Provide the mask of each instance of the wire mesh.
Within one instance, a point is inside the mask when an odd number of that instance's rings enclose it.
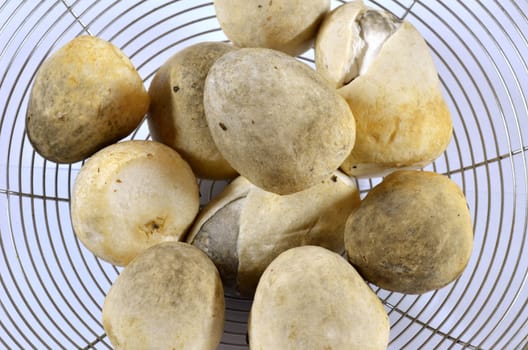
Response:
[[[446,152],[427,168],[447,175],[461,186],[468,200],[475,230],[474,253],[463,275],[445,288],[418,296],[389,292],[372,286],[384,303],[391,322],[390,349],[526,349],[528,345],[528,258],[525,252],[528,241],[528,7],[527,1],[425,0],[365,1],[370,6],[385,9],[413,23],[426,39],[434,58],[454,122],[454,137]],[[82,164],[60,165],[45,160],[35,153],[25,133],[25,115],[31,83],[39,66],[49,54],[80,34],[96,35],[117,45],[129,56],[148,86],[158,67],[176,51],[198,42],[226,40],[215,17],[213,3],[199,0],[163,1],[126,1],[48,0],[44,1],[5,1],[0,4],[0,189],[0,347],[8,349],[111,349],[101,323],[101,308],[105,294],[121,270],[96,258],[79,243],[72,230],[69,214],[69,199],[73,181]],[[248,311],[252,301],[228,296],[225,329],[220,349],[245,349]],[[205,180],[201,183],[202,205],[217,194],[224,184]],[[149,139],[148,130],[144,122],[129,138]],[[363,195],[381,179],[358,180]],[[300,57],[313,65],[313,50]],[[338,6],[341,1],[332,1],[332,7]]]

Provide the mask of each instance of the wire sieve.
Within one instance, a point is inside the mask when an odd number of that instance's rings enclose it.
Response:
[[[448,0],[381,0],[364,2],[370,6],[385,9],[413,23],[429,44],[454,121],[454,138],[445,153],[427,168],[448,175],[461,186],[468,200],[475,230],[474,252],[467,268],[460,278],[443,289],[418,296],[393,293],[372,286],[384,303],[391,322],[390,349],[528,349],[528,208],[528,1]],[[215,17],[213,3],[199,0],[163,1],[95,1],[79,0],[11,1],[0,2],[0,296],[0,348],[19,349],[111,349],[101,323],[101,307],[105,295],[120,270],[96,258],[79,243],[72,231],[69,213],[70,190],[81,163],[61,165],[46,161],[34,152],[25,134],[25,114],[31,83],[39,66],[48,55],[79,34],[97,35],[117,45],[130,57],[148,86],[157,68],[175,52],[196,42],[226,40]],[[249,300],[227,296],[226,324],[220,349],[245,349]],[[223,182],[201,181],[202,205],[224,188]],[[358,180],[363,195],[381,179]],[[130,138],[149,139],[148,130],[144,122]],[[313,64],[313,51],[301,56],[306,63]],[[332,7],[339,5],[340,1],[332,1]]]

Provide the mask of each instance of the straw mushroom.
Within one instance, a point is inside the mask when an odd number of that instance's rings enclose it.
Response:
[[[450,113],[442,92],[436,68],[425,40],[411,23],[399,19],[387,12],[366,7],[362,1],[352,1],[336,8],[326,17],[316,38],[315,57],[317,71],[329,81],[347,101],[356,119],[356,142],[354,148],[340,168],[348,174],[359,177],[381,176],[397,169],[422,167],[432,162],[444,152],[452,138],[452,122]]]
[[[129,135],[142,121],[148,109],[149,97],[142,80],[129,58],[111,43],[94,36],[80,36],[69,42],[44,61],[38,70],[31,90],[26,118],[26,128],[29,139],[36,151],[46,159],[60,163],[71,163],[83,160],[103,148]]]
[[[180,242],[163,242],[144,251],[123,269],[105,297],[102,312],[103,325],[110,341],[116,349],[138,350],[151,349],[172,349],[215,350],[219,344],[223,332],[225,316],[225,303],[221,281],[215,266],[202,251],[188,244]]]
[[[452,282],[462,274],[470,259],[473,245],[473,230],[470,214],[464,194],[457,184],[446,176],[432,172],[407,170],[393,172],[369,192],[359,207],[347,220],[345,232],[345,245],[348,259],[365,279],[387,290],[412,294],[420,294],[441,288]]]
[[[236,179],[212,202],[206,206],[197,219],[190,232],[187,241],[205,251],[215,263],[220,272],[226,291],[248,297],[252,296],[262,272],[272,260],[282,252],[292,247],[304,245],[318,245],[339,253],[344,252],[344,226],[347,218],[359,205],[360,199],[358,190],[354,182],[342,173],[337,173],[317,185],[307,190],[283,196],[265,191],[251,184],[247,179],[240,177]]]
[[[83,244],[93,253],[100,258],[116,265],[125,266],[144,249],[161,242],[173,240],[183,240],[184,236],[199,211],[199,193],[197,180],[188,164],[183,160],[175,150],[163,144],[153,141],[132,140],[120,142],[106,147],[95,154],[84,164],[75,179],[71,200],[71,216],[74,232]]]

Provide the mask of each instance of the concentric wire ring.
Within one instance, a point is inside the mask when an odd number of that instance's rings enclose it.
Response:
[[[364,1],[368,5],[387,10],[415,25],[429,44],[454,121],[454,137],[447,151],[427,169],[448,175],[462,187],[468,201],[475,230],[474,250],[470,263],[461,277],[445,288],[418,296],[393,293],[372,286],[384,303],[391,322],[390,349],[521,349],[528,346],[528,257],[525,251],[528,245],[528,7],[527,1],[425,0]],[[215,17],[213,2],[194,0],[166,1],[127,1],[48,0],[36,2],[4,1],[0,6],[0,230],[0,348],[13,349],[112,349],[101,323],[101,307],[106,293],[121,270],[96,258],[79,243],[72,231],[69,213],[70,190],[82,163],[59,165],[45,160],[35,153],[25,134],[25,112],[32,80],[43,59],[77,35],[94,35],[113,42],[129,56],[148,86],[158,67],[180,49],[201,41],[227,41]],[[246,349],[247,318],[251,300],[226,296],[227,314],[221,349]],[[202,205],[218,194],[225,183],[201,180]],[[357,180],[363,196],[382,179]],[[148,129],[144,122],[129,138],[149,139]],[[313,66],[313,50],[300,57],[305,62]],[[332,8],[340,5],[343,1],[332,1]]]

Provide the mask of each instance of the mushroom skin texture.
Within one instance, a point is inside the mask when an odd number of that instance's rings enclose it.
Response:
[[[221,27],[226,36],[238,47],[260,47],[278,50],[293,56],[299,55],[311,48],[319,26],[325,15],[330,9],[330,0],[272,0],[268,1],[254,0],[214,0],[215,12]]]
[[[161,242],[183,240],[184,236],[199,211],[199,192],[197,180],[188,164],[170,147],[154,141],[132,140],[117,143],[106,147],[96,153],[85,162],[75,179],[72,193],[70,210],[73,229],[76,235],[84,245],[99,258],[118,266],[125,266],[144,249]]]
[[[203,209],[189,233],[187,241],[205,251],[218,268],[224,284],[224,289],[230,294],[251,297],[264,270],[271,261],[282,252],[292,247],[304,245],[318,245],[339,253],[344,252],[344,226],[347,218],[360,204],[359,192],[354,182],[342,173],[337,172],[319,184],[307,190],[283,196],[265,191],[253,185],[245,178],[239,177],[226,187],[222,193]]]
[[[59,49],[44,61],[38,70],[31,89],[26,117],[26,129],[29,140],[38,154],[48,160],[60,163],[74,163],[85,159],[104,147],[120,140],[137,128],[147,112],[149,104],[149,97],[139,74],[128,57],[111,43],[97,37],[84,35],[75,38]]]
[[[206,117],[212,137],[220,152],[236,171],[257,186],[267,191],[282,195],[289,194],[309,188],[330,176],[342,163],[350,153],[354,144],[355,134],[355,124],[354,117],[346,101],[313,69],[295,58],[275,50],[263,48],[243,48],[225,54],[215,61],[207,76],[204,91],[204,105]]]
[[[399,20],[391,14],[364,6],[363,1],[352,1],[336,8],[327,16],[322,24],[315,43],[315,58],[317,71],[328,80],[348,102],[356,120],[356,141],[353,150],[340,167],[344,172],[354,177],[369,177],[382,176],[398,169],[417,169],[431,163],[445,151],[452,139],[452,121],[450,112],[442,91],[436,67],[424,38],[411,23]]]
[[[162,349],[215,350],[219,344],[223,332],[225,317],[225,303],[221,281],[215,266],[201,250],[182,242],[163,242],[144,251],[123,269],[112,285],[105,298],[102,311],[102,320],[105,331],[113,346],[117,349],[129,350]]]
[[[251,349],[322,349],[345,350],[382,350],[387,349],[389,339],[390,327],[388,316],[381,301],[354,268],[340,255],[318,246],[303,246],[289,249],[281,254],[267,267],[259,281],[251,309],[248,324],[249,342]]]
[[[349,260],[366,280],[386,290],[411,294],[420,294],[439,289],[450,283],[460,276],[470,260],[473,244],[473,230],[470,213],[464,194],[457,184],[446,176],[432,172],[410,170],[393,172],[367,194],[360,206],[347,220],[345,231],[345,242],[346,252]]]
[[[203,91],[206,77],[212,64],[222,55],[236,49],[231,45],[221,42],[202,42],[190,46],[176,53],[163,64],[156,73],[148,90],[151,101],[147,120],[149,130],[153,140],[161,142],[174,148],[190,165],[197,177],[205,179],[232,179],[238,174],[223,157],[218,150],[211,136],[205,116],[203,101]]]

